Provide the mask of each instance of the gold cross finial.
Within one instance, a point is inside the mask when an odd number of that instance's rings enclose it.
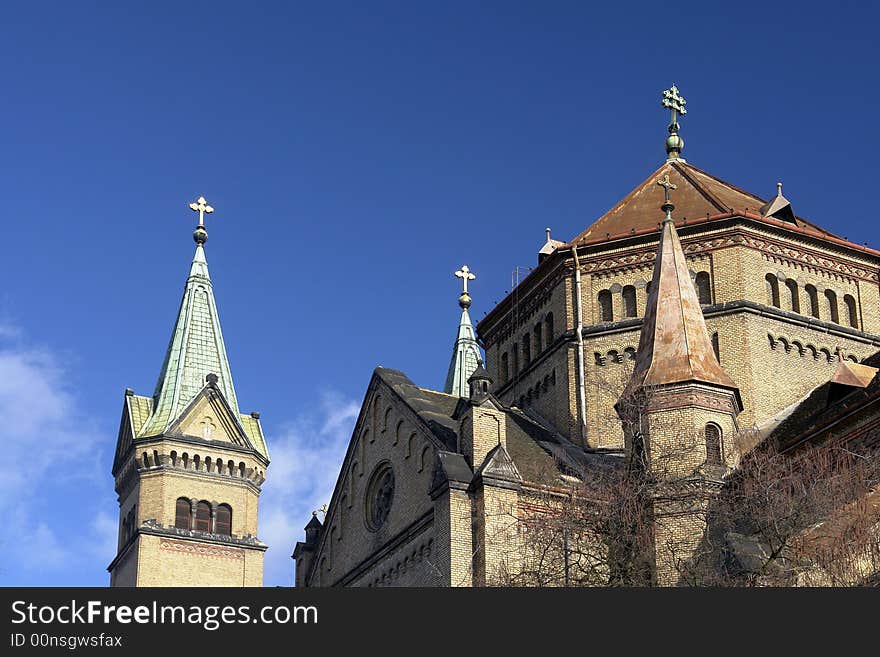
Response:
[[[462,279],[463,285],[463,290],[462,294],[467,295],[468,293],[468,280],[473,280],[477,277],[468,269],[467,265],[463,265],[460,270],[457,271],[453,274],[457,277]]]
[[[678,117],[687,114],[687,110],[685,109],[686,101],[680,94],[678,88],[673,84],[670,88],[662,92],[662,106],[671,110],[671,120],[668,128],[669,136],[666,141],[666,150],[668,159],[679,159],[680,154],[684,146],[684,141],[678,134],[680,127],[678,121]]]
[[[327,504],[323,504],[320,508],[313,511],[313,516],[317,516],[318,513],[321,513],[326,519],[327,509]]]
[[[675,119],[675,113],[682,116],[688,113],[684,106],[686,105],[686,100],[681,96],[677,87],[673,84],[670,89],[663,91],[662,105],[672,110],[673,114],[673,122]]]
[[[199,227],[204,227],[204,215],[209,214],[214,212],[214,208],[207,204],[205,197],[199,197],[198,200],[189,204],[190,209],[199,213]]]

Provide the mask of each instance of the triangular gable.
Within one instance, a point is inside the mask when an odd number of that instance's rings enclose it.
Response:
[[[228,442],[238,446],[258,451],[243,428],[237,414],[231,409],[222,392],[211,384],[207,384],[184,410],[177,419],[172,422],[165,434],[170,437],[181,436],[189,436],[219,442]]]
[[[415,409],[397,388],[401,386],[411,386],[414,390],[419,390],[402,372],[380,368],[376,368],[368,386],[339,472],[323,523],[323,531],[315,554],[320,555],[323,551],[331,529],[337,525],[336,518],[340,502],[344,499],[351,503],[351,478],[366,474],[363,470],[362,440],[368,439],[371,422],[370,413],[379,397],[393,398],[401,402],[411,412],[407,418],[411,426],[416,427],[420,436],[428,441],[434,448],[434,453],[426,467],[433,467],[437,451],[447,449],[445,443],[434,432],[442,428],[434,426],[432,421],[423,417],[420,411]],[[320,558],[316,557],[310,568],[315,569],[320,562]]]

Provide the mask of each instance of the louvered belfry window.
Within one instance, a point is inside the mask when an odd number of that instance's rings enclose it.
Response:
[[[216,524],[215,533],[230,536],[232,533],[232,512],[231,507],[225,504],[218,505],[215,521]]]
[[[209,503],[205,501],[200,501],[197,506],[194,530],[209,533],[211,532],[211,511]]]
[[[176,510],[175,527],[181,529],[187,530],[191,529],[191,504],[189,499],[185,498],[179,498],[176,503]]]

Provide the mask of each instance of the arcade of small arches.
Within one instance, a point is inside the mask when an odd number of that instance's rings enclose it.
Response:
[[[428,539],[425,543],[412,549],[406,556],[397,560],[395,564],[384,570],[382,573],[366,584],[367,587],[376,587],[392,585],[397,580],[420,563],[429,559],[433,546],[433,539]]]
[[[144,469],[159,467],[167,467],[245,479],[259,485],[265,480],[265,472],[258,468],[250,468],[242,461],[237,463],[231,459],[225,461],[219,457],[204,456],[196,455],[190,456],[188,452],[184,452],[179,455],[177,451],[173,450],[168,454],[160,454],[156,449],[151,454],[145,450],[138,461],[138,467]]]
[[[556,373],[554,368],[550,373],[539,379],[531,386],[527,390],[524,394],[520,395],[518,402],[518,407],[522,409],[527,407],[539,399],[542,395],[547,393],[551,387],[556,386]]]
[[[857,356],[852,354],[842,355],[840,347],[830,348],[825,346],[821,347],[817,347],[811,343],[781,335],[778,336],[768,333],[768,338],[770,349],[776,351],[781,349],[786,353],[794,353],[799,356],[804,357],[811,357],[815,360],[820,361],[826,361],[829,363],[835,363],[839,360],[845,360],[856,363],[861,362]]]
[[[548,312],[544,317],[536,322],[533,328],[525,332],[519,340],[515,340],[509,351],[503,352],[500,357],[499,379],[499,385],[503,386],[527,368],[542,353],[550,346],[553,341],[555,332],[553,312]]]
[[[410,421],[396,414],[393,406],[384,404],[381,394],[377,394],[371,404],[367,422],[360,435],[357,452],[348,471],[345,484],[335,509],[352,509],[358,493],[358,481],[365,473],[365,466],[368,461],[367,448],[378,440],[388,440],[392,448],[403,450],[403,459],[419,473],[430,472],[433,464],[433,452],[430,442],[413,428]],[[327,517],[333,518],[332,523],[327,532],[325,555],[320,562],[318,573],[331,570],[335,551],[334,545],[342,539],[344,526],[352,517],[335,512],[331,509]],[[367,496],[375,476],[371,476],[362,487]],[[376,527],[370,528],[370,524],[367,520],[367,527],[374,531]],[[401,472],[401,479],[405,477]]]
[[[594,352],[594,359],[597,366],[602,367],[611,364],[620,364],[626,362],[634,362],[637,354],[637,349],[631,345],[621,349],[612,349],[604,353],[598,352]],[[713,332],[711,336],[711,342],[716,359],[720,362],[720,357],[719,338],[717,332]]]
[[[205,533],[232,536],[232,507],[224,502],[219,504],[203,500],[197,500],[181,497],[176,500],[175,515],[175,528],[189,531],[192,530]]]
[[[644,288],[649,294],[651,283],[640,279],[631,284],[623,286],[616,283],[598,293],[597,297],[598,319],[599,323],[608,323],[623,319],[636,318],[641,316],[643,309],[638,309],[637,288]],[[712,291],[710,272],[705,271],[692,272],[691,277],[701,305],[712,305]],[[616,318],[614,301],[616,296],[620,297],[620,307],[622,311],[622,316]]]
[[[814,284],[805,284],[801,294],[801,285],[797,280],[787,277],[781,273],[768,273],[764,276],[768,304],[774,307],[838,324],[843,324],[859,329],[858,307],[854,297],[849,294],[843,295],[841,309],[839,296],[834,290],[827,288],[820,291]]]

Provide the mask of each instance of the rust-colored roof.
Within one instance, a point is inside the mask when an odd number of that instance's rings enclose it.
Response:
[[[688,267],[673,221],[665,221],[663,225],[634,368],[629,388],[695,381],[718,385],[736,390],[736,385],[716,360],[697,295],[689,273]],[[654,216],[658,216],[658,187],[654,181]]]
[[[732,211],[758,213],[766,204],[765,200],[719,179],[681,160],[666,162],[612,208],[572,241],[577,243],[646,230],[656,230],[662,218],[657,211],[658,206],[656,181],[666,175],[677,188],[674,195],[676,210],[675,223],[680,226],[685,222]],[[815,230],[827,237],[833,234],[796,216],[794,226]]]
[[[838,364],[836,371],[830,380],[833,383],[854,387],[864,388],[868,386],[874,378],[879,369],[866,365],[854,363],[850,361],[843,361]]]

